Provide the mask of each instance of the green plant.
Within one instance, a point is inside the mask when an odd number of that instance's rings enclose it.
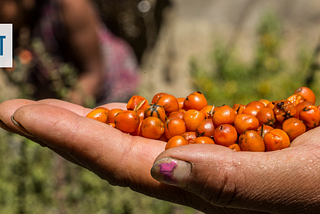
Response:
[[[219,105],[227,104],[231,106],[236,103],[245,104],[253,100],[257,100],[263,98],[271,101],[274,100],[286,98],[297,88],[306,84],[307,73],[306,70],[310,67],[311,57],[310,51],[298,49],[298,58],[297,62],[288,61],[283,58],[280,53],[283,41],[282,36],[282,28],[278,18],[273,14],[269,12],[262,16],[259,26],[257,28],[257,43],[254,51],[254,55],[250,62],[246,62],[240,58],[241,51],[234,48],[230,49],[216,42],[209,59],[210,69],[200,64],[198,59],[194,57],[190,61],[190,68],[194,87],[206,95],[210,104]],[[317,93],[320,93],[318,84],[314,84],[309,87]],[[316,83],[320,75],[316,73],[312,82]]]

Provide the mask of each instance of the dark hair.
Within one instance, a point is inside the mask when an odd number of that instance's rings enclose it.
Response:
[[[34,26],[38,21],[41,15],[42,10],[43,6],[48,0],[34,0],[35,2],[35,6],[32,10],[28,11],[28,23],[30,23],[30,27],[33,28]],[[16,0],[17,2],[21,2],[21,0]]]

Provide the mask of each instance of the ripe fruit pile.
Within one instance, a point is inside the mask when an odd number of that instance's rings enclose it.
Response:
[[[143,97],[135,95],[127,102],[127,110],[98,107],[91,111],[87,116],[112,126],[124,132],[136,136],[141,136],[146,138],[162,140],[167,142],[165,149],[190,144],[216,144],[224,146],[236,151],[255,151],[259,152],[279,150],[289,147],[291,142],[297,137],[307,131],[318,126],[320,122],[320,106],[315,105],[316,98],[314,92],[310,89],[306,87],[300,87],[290,96],[286,99],[273,101],[262,99],[257,101],[253,101],[245,105],[241,104],[236,104],[232,107],[226,105],[218,106],[208,105],[207,101],[204,95],[199,91],[192,93],[185,98],[176,98],[175,96],[165,93],[159,93],[155,95],[150,103]]]

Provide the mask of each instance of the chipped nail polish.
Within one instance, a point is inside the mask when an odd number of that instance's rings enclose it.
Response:
[[[169,157],[168,157],[161,159],[154,164],[151,171],[151,175],[157,180],[163,183],[176,186],[180,186],[182,187],[187,185],[187,180],[191,172],[192,165],[188,162]]]

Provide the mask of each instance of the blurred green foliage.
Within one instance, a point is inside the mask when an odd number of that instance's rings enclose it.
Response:
[[[0,214],[41,214],[45,213],[50,214],[85,214],[89,213],[102,214],[129,214],[133,213],[156,214],[187,214],[200,213],[190,208],[184,207],[148,197],[135,192],[127,188],[112,186],[94,174],[63,159],[51,151],[21,137],[10,134],[0,130]],[[222,45],[218,40],[210,57],[210,69],[202,65],[196,57],[191,60],[191,72],[195,88],[205,94],[210,104],[220,105],[224,104],[245,103],[262,98],[273,100],[286,98],[297,88],[305,84],[306,79],[312,75],[309,87],[315,91],[316,95],[320,95],[320,87],[319,83],[320,74],[310,69],[312,62],[312,54],[309,50],[301,49],[298,53],[298,58],[295,63],[286,61],[279,55],[282,43],[281,34],[282,28],[278,18],[268,12],[262,19],[257,29],[257,42],[253,59],[250,63],[241,60],[241,50],[231,49]]]
[[[293,62],[286,60],[279,54],[283,44],[282,37],[282,27],[278,18],[272,12],[268,12],[262,16],[257,31],[257,43],[254,51],[253,58],[250,62],[246,62],[241,57],[242,51],[235,48],[223,46],[221,41],[217,41],[209,58],[209,66],[204,66],[198,58],[193,58],[190,63],[192,77],[195,88],[205,94],[210,104],[218,106],[224,104],[232,106],[236,103],[246,104],[251,101],[262,99],[272,100],[285,99],[291,95],[299,86],[309,86],[318,96],[320,93],[319,76],[318,72],[310,70],[313,57],[312,52],[300,47],[297,48],[297,60]],[[306,84],[307,77],[310,76],[310,72],[313,72],[312,80]]]
[[[112,186],[91,172],[66,161],[48,149],[41,147],[29,140],[1,131],[0,132],[0,140],[1,144],[0,149],[0,214],[41,214],[45,213],[50,214],[72,214],[76,213],[81,214],[93,213],[98,214],[133,214],[137,213],[154,214],[168,214],[172,213],[191,214],[197,213],[193,209],[170,203],[156,199],[134,192],[128,188]]]

